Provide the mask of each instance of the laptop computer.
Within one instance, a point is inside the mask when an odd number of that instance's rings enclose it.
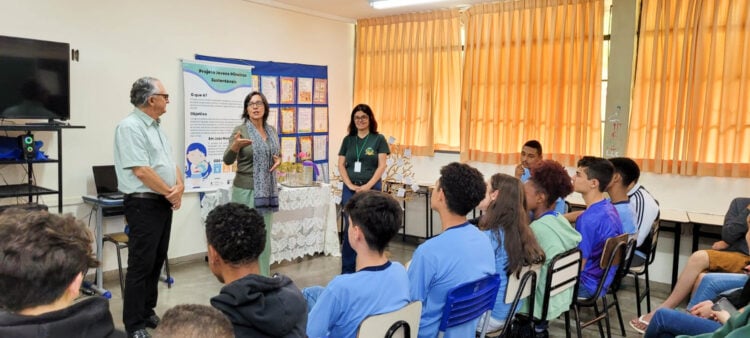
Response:
[[[114,165],[104,165],[102,166],[92,166],[94,181],[98,198],[115,199],[124,199],[124,194],[118,191],[118,183]]]

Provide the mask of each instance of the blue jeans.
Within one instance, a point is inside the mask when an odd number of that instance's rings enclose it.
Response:
[[[578,291],[577,298],[587,299],[592,297],[593,296],[595,291],[589,291],[585,286],[584,288],[583,284],[579,284],[578,287]]]
[[[302,296],[306,299],[307,303],[307,309],[308,315],[316,303],[319,297],[325,289],[324,287],[320,286],[313,286],[302,289]]]
[[[676,310],[662,308],[656,311],[649,324],[644,336],[646,338],[672,338],[678,335],[687,335],[691,336],[696,335],[713,332],[722,326],[719,322],[695,316],[688,313]]]
[[[707,273],[704,276],[689,303],[687,309],[691,308],[695,305],[706,300],[714,300],[720,294],[733,289],[744,287],[748,279],[748,276],[744,274],[730,273]]]
[[[343,215],[343,232],[342,255],[342,274],[354,273],[356,270],[356,258],[357,254],[352,248],[348,238],[348,229],[349,221],[348,216],[345,212]],[[342,199],[341,204],[342,208],[345,207],[348,201],[354,194],[345,184],[342,191]],[[381,181],[378,181],[371,189],[377,191],[381,190]]]

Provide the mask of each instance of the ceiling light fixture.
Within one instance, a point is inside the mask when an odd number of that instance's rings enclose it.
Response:
[[[443,0],[369,0],[371,6],[376,9],[385,9],[399,7],[409,6],[414,5],[431,3],[445,1]]]

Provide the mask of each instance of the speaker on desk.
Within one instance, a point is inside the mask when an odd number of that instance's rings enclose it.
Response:
[[[29,160],[33,160],[36,155],[35,142],[34,137],[29,131],[27,134],[18,136],[19,144],[20,149],[21,147],[21,159]]]

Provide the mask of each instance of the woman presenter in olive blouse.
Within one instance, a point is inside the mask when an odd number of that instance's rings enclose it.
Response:
[[[351,196],[359,191],[373,190],[381,190],[381,179],[386,167],[386,158],[390,151],[386,140],[377,130],[377,124],[371,108],[365,104],[359,104],[352,110],[350,122],[348,129],[348,135],[343,139],[339,154],[338,169],[344,184],[341,205],[345,205]],[[342,269],[342,274],[355,272],[356,254],[349,243],[348,234],[348,216],[344,215],[343,222]]]
[[[280,164],[278,135],[274,127],[267,124],[269,112],[269,105],[265,97],[261,92],[253,91],[244,100],[242,117],[243,124],[236,126],[232,132],[229,145],[224,154],[223,163],[230,165],[237,161],[237,171],[233,182],[232,201],[246,205],[257,210],[263,215],[266,231],[266,245],[258,260],[261,275],[270,276],[271,231],[272,213],[278,210],[278,193],[275,176],[273,172]]]

